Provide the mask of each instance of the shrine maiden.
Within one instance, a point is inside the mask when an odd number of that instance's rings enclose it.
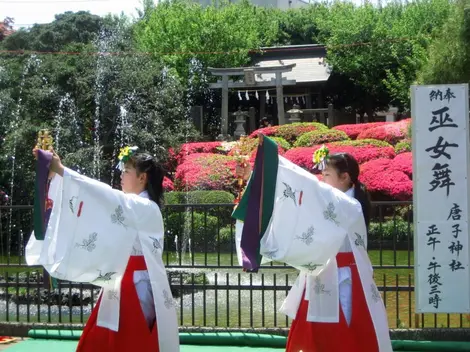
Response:
[[[268,138],[261,136],[253,173],[238,207],[233,215],[237,220],[236,242],[239,259],[245,270],[256,271],[262,262],[276,261],[287,263],[301,271],[280,310],[293,319],[286,347],[287,352],[327,352],[331,351],[352,352],[392,352],[386,313],[381,296],[373,280],[372,266],[367,254],[367,231],[366,224],[369,220],[369,202],[363,186],[358,180],[359,167],[355,159],[348,154],[328,155],[328,150],[323,147],[316,155],[316,162],[322,166],[324,182],[320,182],[317,177],[278,155],[276,144]]]
[[[48,160],[51,172],[55,173],[49,188],[49,196],[52,208],[43,239],[34,234],[30,238],[26,250],[26,260],[29,265],[43,265],[53,278],[77,282],[88,282],[102,287],[99,299],[86,325],[76,351],[85,352],[97,351],[127,352],[132,350],[154,352],[179,352],[179,340],[176,313],[162,258],[164,227],[160,209],[163,193],[163,170],[151,155],[137,152],[137,148],[126,147],[121,151],[120,162],[122,191],[115,190],[107,185],[79,174],[63,166],[58,156],[41,150],[34,150],[38,160],[38,175],[43,168],[41,164]]]

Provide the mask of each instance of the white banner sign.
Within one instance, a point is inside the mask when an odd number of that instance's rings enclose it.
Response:
[[[416,313],[465,313],[470,312],[469,228],[468,224],[469,200],[469,137],[468,122],[469,118],[468,95],[468,85],[411,86],[411,93],[413,144],[413,175],[415,278]]]

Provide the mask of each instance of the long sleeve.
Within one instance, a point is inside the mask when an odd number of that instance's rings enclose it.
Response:
[[[336,255],[345,241],[349,241],[348,234],[352,224],[362,217],[362,211],[359,203],[342,192],[318,181],[315,176],[311,175],[279,156],[279,161],[274,208],[269,225],[261,241],[260,253],[274,260],[284,262],[301,270],[311,270],[317,267],[321,269]]]
[[[136,195],[130,195],[114,189],[105,184],[81,175],[69,169],[65,169],[63,180],[55,180],[51,189],[54,202],[44,241],[36,241],[33,235],[28,243],[26,257],[28,264],[40,264],[45,266],[52,276],[61,279],[79,282],[91,282],[99,286],[108,285],[121,276],[125,269],[134,242],[139,231],[146,232],[155,232],[156,227],[164,228],[158,221],[162,222],[158,207],[150,201]]]

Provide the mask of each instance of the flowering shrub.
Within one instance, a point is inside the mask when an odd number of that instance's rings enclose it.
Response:
[[[169,151],[170,166],[172,170],[178,165],[184,162],[185,158],[189,155],[197,153],[215,153],[226,154],[222,147],[222,142],[217,141],[213,142],[206,142],[186,143],[182,144],[178,151],[171,148]]]
[[[227,154],[230,156],[236,156],[237,150],[241,150],[241,154],[249,156],[249,161],[252,165],[256,157],[257,150],[258,146],[258,139],[245,138],[243,144],[240,148],[235,147]],[[276,142],[278,146],[278,151],[279,155],[283,155],[285,153],[285,149],[290,149],[290,144],[281,137],[268,137]],[[288,148],[284,148],[285,145]]]
[[[178,165],[175,176],[175,189],[180,191],[197,190],[225,190],[234,193],[236,190],[236,181],[235,172],[236,162],[235,157],[217,154],[201,153],[195,153],[187,156],[182,164]]]
[[[277,137],[283,137],[287,142],[293,143],[302,135],[308,132],[320,130],[328,130],[328,127],[323,124],[314,122],[308,123],[296,123],[280,126],[276,134]]]
[[[293,148],[287,151],[284,155],[285,158],[297,165],[309,171],[311,171],[314,165],[312,160],[314,152],[317,149],[313,147],[299,147],[297,148]]]
[[[320,144],[333,142],[338,141],[342,141],[350,139],[345,132],[337,130],[317,130],[315,131],[309,132],[302,135],[298,138],[294,144],[294,147],[308,147]]]
[[[411,119],[406,119],[401,121],[386,124],[372,128],[364,130],[357,135],[357,139],[376,139],[385,141],[393,145],[406,138],[408,134],[409,126]]]
[[[413,170],[412,153],[410,152],[406,152],[398,155],[391,161],[390,167],[391,169],[401,171],[405,173],[411,180],[412,178]]]
[[[233,141],[229,142],[223,141],[220,146],[216,148],[217,150],[223,154],[227,154],[237,145],[237,141]]]
[[[360,181],[365,184],[365,185],[370,192],[374,200],[388,199],[399,200],[408,200],[412,199],[412,190],[413,192],[412,182],[409,176],[402,171],[393,167],[393,160],[391,163],[390,159],[380,158],[381,159],[372,160],[361,165]]]
[[[259,129],[250,134],[249,138],[254,138],[258,136],[259,132],[267,136],[281,137],[290,143],[294,143],[298,137],[305,133],[317,130],[326,130],[328,129],[324,124],[313,122],[308,123],[296,123],[270,127]]]
[[[259,134],[262,134],[266,136],[271,136],[275,135],[280,126],[273,126],[271,127],[267,127],[258,129],[252,132],[249,136],[249,138],[257,138]]]
[[[368,144],[355,146],[346,144],[346,142],[357,142],[355,141],[346,141],[342,142],[337,142],[326,144],[329,150],[330,154],[339,153],[341,152],[350,154],[361,164],[365,162],[379,158],[383,158],[392,159],[395,155],[393,147],[389,146],[379,147],[372,144]],[[291,149],[284,154],[284,157],[296,164],[308,170],[313,169],[313,162],[312,160],[314,152],[322,146],[318,145],[313,147],[300,147]],[[343,143],[337,145],[335,143]]]
[[[411,144],[411,140],[406,139],[399,142],[395,145],[395,153],[398,154],[406,152],[411,152],[412,149]]]
[[[372,122],[372,123],[350,124],[339,125],[332,128],[335,130],[337,130],[345,132],[348,136],[348,137],[352,139],[356,139],[357,137],[361,132],[371,128],[373,128],[387,124],[391,123],[389,122]]]
[[[174,190],[174,185],[172,181],[169,178],[165,177],[164,177],[163,182],[163,188],[165,192],[170,192]]]
[[[251,155],[252,152],[257,149],[259,143],[258,138],[253,139],[251,138],[245,138],[241,141],[237,141],[232,148],[228,153],[229,156],[234,156],[239,154],[242,155]]]

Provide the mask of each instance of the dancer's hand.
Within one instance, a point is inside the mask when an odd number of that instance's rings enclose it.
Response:
[[[57,154],[53,149],[52,152],[53,156],[51,161],[50,170],[51,172],[59,174],[61,176],[63,176],[64,172],[64,166],[62,165],[60,157]]]
[[[235,171],[236,176],[240,178],[243,178],[245,181],[248,180],[251,174],[252,170],[251,165],[248,163],[247,162],[245,167],[238,165],[237,164]]]
[[[54,150],[53,150],[49,152],[53,153],[52,154],[51,164],[50,167],[49,178],[52,178],[54,175],[56,173],[62,176],[64,171],[64,167],[61,162],[60,158]],[[33,157],[37,160],[38,154],[38,149],[39,148],[35,147],[32,152],[33,153]]]

